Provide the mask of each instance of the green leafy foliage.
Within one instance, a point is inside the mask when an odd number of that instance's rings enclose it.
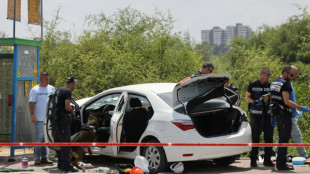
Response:
[[[64,32],[56,31],[55,27],[58,23],[60,19],[57,14],[54,21],[47,23],[45,38],[41,50],[41,70],[48,71],[51,75],[51,83],[57,87],[64,85],[66,79],[69,75],[73,75],[77,77],[79,81],[75,94],[76,98],[81,98],[94,95],[106,89],[114,87],[140,83],[163,82],[177,82],[190,75],[202,65],[202,56],[197,53],[188,43],[187,39],[182,38],[180,33],[173,33],[173,20],[170,14],[166,16],[157,10],[152,16],[148,16],[134,9],[126,8],[109,17],[103,14],[87,16],[86,23],[94,29],[86,31],[72,42],[72,37],[69,32],[63,31]]]
[[[273,81],[281,75],[281,71],[284,66],[292,64],[299,68],[299,78],[293,82],[297,101],[299,105],[310,107],[310,103],[309,98],[310,94],[309,90],[310,84],[310,78],[309,74],[310,70],[309,62],[310,30],[310,15],[304,11],[301,15],[290,17],[287,22],[277,27],[262,26],[257,33],[253,33],[251,39],[235,38],[229,46],[229,52],[212,60],[215,66],[215,72],[224,73],[226,72],[231,73],[233,78],[231,80],[234,85],[240,89],[242,98],[241,106],[243,110],[248,111],[248,104],[245,99],[245,96],[249,83],[259,78],[259,71],[261,67],[268,67],[271,71],[270,81]],[[302,133],[304,143],[310,143],[310,132],[309,130],[310,120],[308,119],[309,113],[303,113],[303,117],[297,122]],[[298,155],[296,148],[290,147],[288,152],[298,157]],[[274,142],[278,137],[277,128],[275,126],[274,133]],[[305,149],[310,153],[310,147]],[[263,142],[263,136],[261,136],[261,142]]]

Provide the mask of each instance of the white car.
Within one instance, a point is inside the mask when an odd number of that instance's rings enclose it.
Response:
[[[80,116],[84,125],[87,121],[88,115],[90,111],[99,111],[103,125],[99,130],[98,142],[107,142],[111,143],[122,142],[141,142],[176,143],[251,143],[251,131],[246,114],[242,109],[236,106],[240,101],[240,95],[235,92],[223,86],[232,77],[228,74],[212,74],[188,78],[178,83],[154,83],[133,85],[109,89],[95,96],[77,101],[80,108]],[[158,171],[165,171],[171,162],[202,160],[211,160],[220,165],[228,165],[234,162],[236,157],[251,150],[251,147],[239,146],[171,146],[127,147],[107,146],[105,147],[92,147],[93,153],[96,153],[116,157],[133,159],[138,155],[144,156],[148,161],[151,167],[155,167]],[[50,124],[46,123],[49,141],[52,141]]]

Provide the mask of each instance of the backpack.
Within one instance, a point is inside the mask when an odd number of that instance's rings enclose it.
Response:
[[[50,112],[49,111],[48,118],[49,119],[54,121],[58,119],[57,112],[58,114],[58,110],[56,106],[57,104],[57,97],[58,91],[59,90],[55,91],[55,93],[50,95],[49,98],[49,103],[48,101],[49,105],[48,108]]]

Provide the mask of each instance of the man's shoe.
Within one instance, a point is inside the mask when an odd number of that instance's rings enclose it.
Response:
[[[274,167],[275,166],[273,162],[271,160],[267,160],[263,162],[264,167],[265,166]]]
[[[40,159],[36,159],[34,165],[40,165],[41,164],[41,160]]]
[[[57,163],[57,168],[60,170],[62,170],[62,166],[58,164]]]
[[[251,164],[250,162],[251,167],[258,167],[256,160],[251,160]]]
[[[72,167],[71,167],[67,169],[63,169],[62,172],[65,173],[71,173],[78,172],[78,170],[77,170]]]
[[[42,164],[52,164],[54,163],[46,158],[42,158],[41,161]]]
[[[283,166],[277,167],[277,170],[294,170],[294,167],[290,165],[284,165],[286,166],[281,167]]]

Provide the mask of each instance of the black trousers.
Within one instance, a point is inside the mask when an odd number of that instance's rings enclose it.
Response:
[[[260,136],[263,131],[264,133],[264,139],[265,143],[273,143],[273,128],[271,124],[271,118],[269,115],[265,116],[261,116],[251,115],[250,123],[252,132],[252,142],[255,143],[259,143]],[[252,147],[252,152],[251,150],[250,156],[251,160],[256,160],[258,156],[258,151],[259,147]],[[264,147],[264,153],[265,151],[264,158],[265,159],[270,159],[270,158],[272,154],[272,147]]]
[[[277,124],[279,135],[279,143],[288,143],[291,136],[292,123],[291,118],[292,113],[285,111],[280,111],[282,112],[277,112],[273,114],[276,116]],[[286,164],[287,158],[286,160],[287,151],[287,147],[279,147],[278,150],[278,154],[276,162],[276,166],[279,167],[284,167]]]
[[[60,151],[56,151],[58,158],[58,166],[63,170],[68,170],[73,167],[72,166],[69,156],[70,156],[70,146],[61,146],[61,150]],[[54,140],[56,142],[70,142],[71,133],[69,125],[68,127],[56,130],[55,129]]]

